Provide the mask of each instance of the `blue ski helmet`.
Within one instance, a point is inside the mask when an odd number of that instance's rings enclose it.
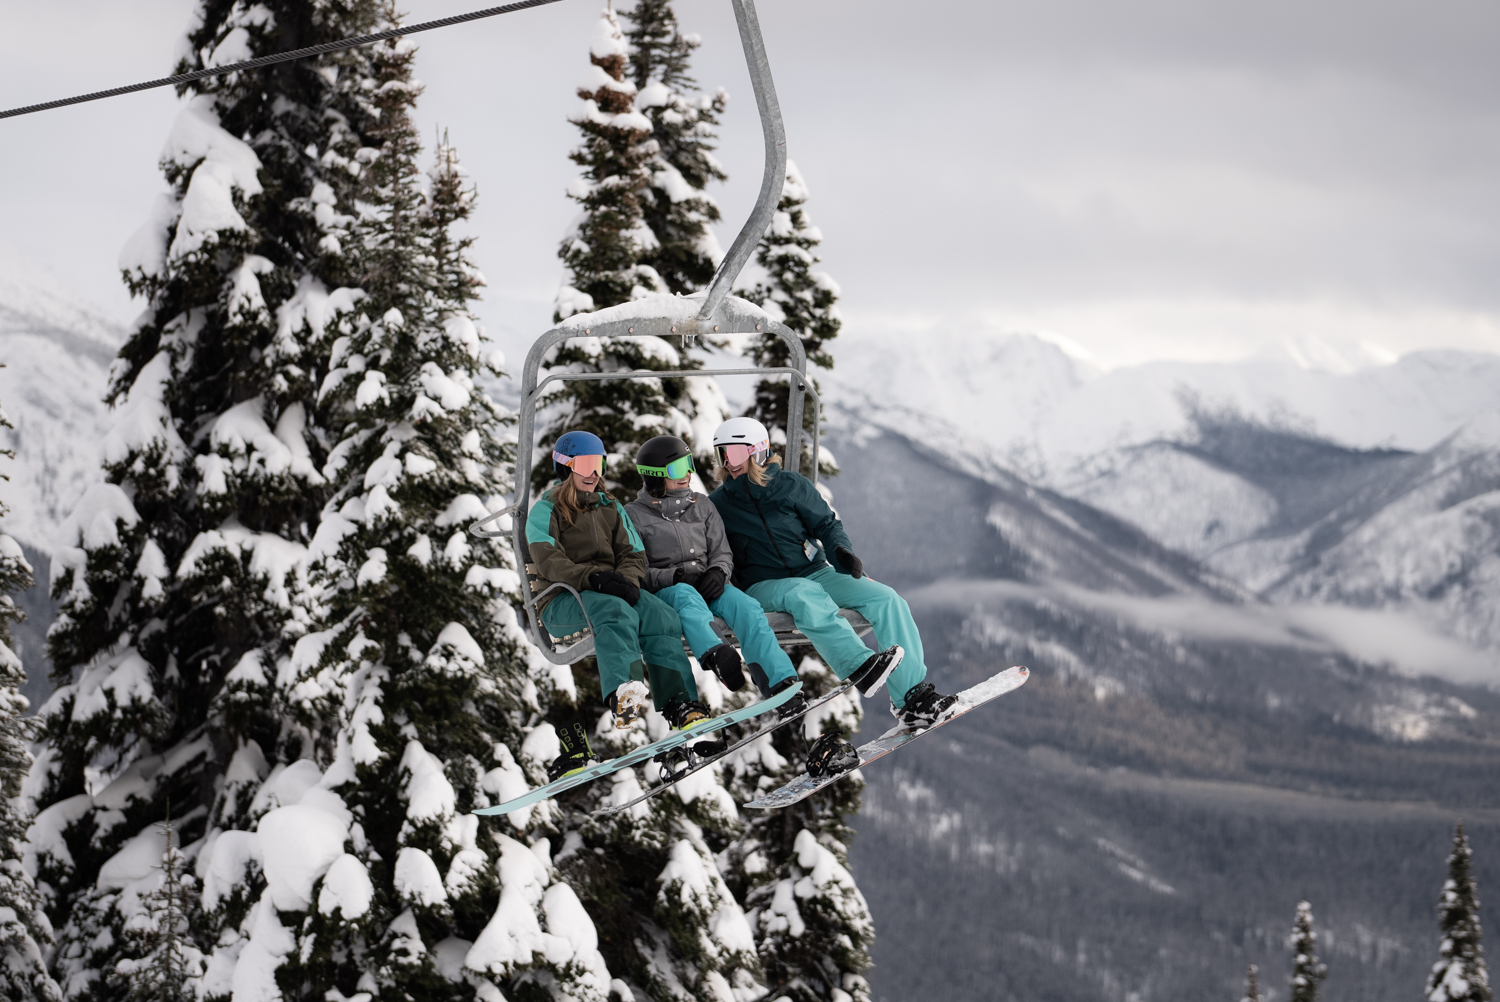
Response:
[[[575,430],[564,433],[555,443],[553,451],[554,467],[558,475],[566,476],[567,463],[572,457],[588,455],[606,456],[606,450],[602,441],[598,436],[586,431]]]

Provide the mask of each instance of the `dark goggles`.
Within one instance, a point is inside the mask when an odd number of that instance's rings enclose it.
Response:
[[[662,467],[654,467],[637,463],[637,470],[642,476],[659,477],[671,480],[678,480],[688,477],[693,468],[692,457],[686,455],[673,460]]]

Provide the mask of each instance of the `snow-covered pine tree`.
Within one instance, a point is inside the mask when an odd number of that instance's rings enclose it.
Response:
[[[165,848],[158,868],[160,875],[158,883],[140,895],[140,907],[126,924],[124,931],[130,956],[118,962],[113,972],[114,979],[128,985],[127,1002],[197,1002],[190,983],[203,974],[204,956],[192,943],[190,931],[200,912],[194,881],[187,872],[187,860],[178,846],[174,825],[168,820],[158,826]]]
[[[1241,1002],[1262,1002],[1262,998],[1257,984],[1258,968],[1252,964],[1247,967],[1245,992]]]
[[[1326,976],[1326,965],[1320,963],[1316,953],[1317,936],[1313,929],[1313,917],[1309,902],[1301,901],[1297,906],[1295,921],[1290,940],[1293,956],[1293,965],[1290,983],[1290,1002],[1316,1002],[1320,994],[1320,987]]]
[[[721,856],[721,866],[737,897],[745,903],[757,940],[757,948],[773,998],[801,1002],[869,1002],[869,986],[862,975],[871,965],[869,952],[874,940],[874,925],[867,905],[848,869],[848,846],[854,834],[844,819],[859,812],[863,779],[852,776],[789,808],[771,812],[746,812],[744,832]],[[802,728],[785,728],[737,758],[726,781],[735,799],[742,802],[792,780],[804,768],[806,745],[826,731],[837,730],[848,736],[858,731],[862,710],[858,696],[849,693],[803,719]],[[809,695],[826,693],[839,683],[833,674],[810,650],[797,669]]]
[[[171,803],[184,844],[184,894],[233,885],[238,896],[189,930],[190,946],[205,950],[246,918],[244,890],[265,879],[263,860],[247,855],[239,872],[211,869],[213,843],[244,848],[250,797],[260,779],[301,759],[300,734],[271,699],[276,668],[310,620],[293,599],[305,548],[329,489],[319,469],[332,436],[310,424],[318,390],[306,332],[321,331],[353,298],[337,291],[348,273],[343,253],[367,131],[374,122],[368,52],[350,51],[191,83],[160,157],[169,189],[121,254],[125,282],[147,303],[112,371],[113,427],[105,442],[106,481],[89,489],[64,526],[51,577],[63,610],[48,639],[59,689],[42,709],[43,742],[27,788],[39,810],[30,834],[44,906],[58,929],[55,975],[71,998],[121,999],[129,987],[111,975],[138,945],[127,933],[166,849],[156,825]],[[373,0],[202,0],[177,69],[207,66],[370,31],[383,23]],[[211,966],[200,987],[210,996],[229,995],[223,972]]]
[[[689,67],[692,54],[702,43],[695,35],[683,35],[669,0],[640,0],[633,9],[622,14],[632,25],[626,32],[631,70],[637,90],[635,106],[650,119],[658,151],[648,164],[650,182],[641,192],[643,220],[657,240],[654,248],[643,253],[640,262],[655,269],[666,291],[686,294],[709,285],[722,253],[709,226],[722,218],[718,205],[705,191],[710,182],[727,180],[727,175],[712,154],[716,139],[716,127],[728,101],[722,88],[712,95],[699,93]]]
[[[243,912],[250,895],[264,886],[236,940],[222,935],[214,958],[233,968],[232,981],[276,984],[287,997],[313,999],[364,992],[416,999],[480,998],[526,997],[528,984],[549,986],[580,999],[604,999],[609,973],[589,940],[596,935],[571,888],[555,882],[544,853],[481,828],[471,811],[528,784],[510,749],[520,747],[519,721],[538,707],[511,601],[517,578],[505,543],[470,544],[465,528],[508,488],[510,416],[474,385],[483,365],[498,373],[499,355],[484,355],[469,307],[481,282],[455,229],[474,206],[453,148],[442,142],[426,184],[418,172],[419,145],[409,112],[421,88],[411,79],[412,46],[398,41],[375,47],[373,100],[380,113],[360,192],[361,218],[351,224],[345,250],[362,285],[354,306],[315,343],[329,356],[319,389],[318,424],[338,430],[324,472],[333,491],[310,547],[306,597],[315,628],[298,642],[281,684],[305,757],[261,785],[250,804],[267,882],[204,890]],[[215,849],[212,872],[236,863],[247,851]]]
[[[23,865],[22,848],[30,819],[26,804],[20,795],[23,781],[33,762],[28,747],[34,731],[24,714],[29,704],[19,691],[27,679],[22,663],[11,647],[11,626],[23,618],[11,595],[33,586],[33,571],[16,540],[0,530],[0,997],[17,1002],[56,1002],[62,994],[48,973],[45,952],[52,946],[52,928],[47,916],[41,911],[34,881]],[[0,407],[0,427],[14,427]],[[14,452],[0,448],[0,458],[13,458]],[[0,519],[9,510],[0,499]],[[0,484],[10,478],[0,469]]]
[[[834,360],[826,344],[841,330],[842,320],[836,304],[841,289],[827,273],[814,267],[822,261],[816,252],[823,239],[821,230],[813,225],[804,207],[809,195],[807,186],[794,162],[787,160],[787,174],[778,208],[756,251],[756,260],[765,270],[767,278],[743,294],[800,335],[809,364],[831,369]],[[749,414],[773,430],[773,435],[784,434],[787,417],[786,379],[766,379],[757,384],[755,402]],[[766,334],[751,344],[751,355],[758,366],[783,366],[789,363],[788,349],[780,339]],[[817,459],[821,473],[833,475],[839,472],[831,454],[825,453]],[[811,473],[811,437],[806,437],[800,471]],[[816,417],[811,407],[804,411],[804,428],[810,432]]]
[[[1477,888],[1472,872],[1472,853],[1461,820],[1455,826],[1451,853],[1447,859],[1448,877],[1444,885],[1438,909],[1442,939],[1439,950],[1440,958],[1434,965],[1425,986],[1425,997],[1431,1002],[1487,1002],[1493,998],[1483,952]]]
[[[644,261],[658,250],[661,242],[645,222],[643,208],[660,152],[652,121],[635,108],[636,90],[627,43],[613,10],[606,6],[591,38],[589,74],[578,92],[584,107],[570,119],[583,133],[583,141],[569,156],[584,169],[567,194],[583,207],[558,250],[567,271],[556,304],[555,321],[669,290],[661,275]],[[641,488],[633,457],[646,438],[669,433],[686,439],[705,460],[711,448],[711,431],[728,415],[724,398],[712,378],[690,378],[599,382],[581,381],[558,384],[545,401],[551,413],[540,437],[548,444],[565,430],[580,428],[596,433],[612,452],[606,480],[624,501]],[[702,364],[677,345],[655,336],[600,342],[583,338],[562,343],[546,361],[550,367],[575,371],[698,369]],[[537,490],[551,481],[554,467],[546,448],[531,474]]]

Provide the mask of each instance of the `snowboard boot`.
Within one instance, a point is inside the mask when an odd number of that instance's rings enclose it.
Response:
[[[710,719],[709,709],[702,703],[677,697],[671,700],[661,712],[673,729],[684,730]]]
[[[858,752],[852,745],[835,732],[822,734],[813,744],[808,752],[806,768],[809,776],[818,779],[840,775],[858,767],[860,763]]]
[[[555,758],[548,768],[548,781],[552,782],[564,777],[581,771],[589,765],[593,758],[586,731],[582,723],[576,721],[569,727],[564,728],[558,732],[561,754]]]
[[[746,671],[759,692],[762,698],[769,698],[772,694],[767,674],[759,663],[752,662],[746,665]]]
[[[940,719],[944,713],[956,704],[958,697],[939,693],[931,683],[925,681],[915,685],[905,694],[904,709],[898,709],[892,703],[891,711],[898,723],[910,730],[918,730],[930,727]]]
[[[633,680],[622,684],[607,698],[608,705],[614,716],[615,729],[627,729],[633,722],[644,717],[650,707],[650,693],[644,682]]]
[[[786,720],[806,712],[808,705],[807,699],[804,693],[799,692],[777,708],[778,719]],[[777,695],[797,683],[798,679],[794,675],[778,683],[768,690],[767,698]]]
[[[674,730],[688,730],[711,719],[710,711],[703,703],[684,699],[679,697],[671,700],[661,712]],[[721,731],[697,741],[692,742],[687,746],[693,755],[703,757],[714,755],[727,749],[727,736]]]
[[[900,646],[895,645],[868,658],[849,678],[864,697],[868,698],[874,695],[886,681],[903,659],[904,651]]]
[[[707,651],[700,660],[701,665],[715,674],[726,689],[735,693],[744,687],[745,681],[742,656],[731,644],[723,643]]]

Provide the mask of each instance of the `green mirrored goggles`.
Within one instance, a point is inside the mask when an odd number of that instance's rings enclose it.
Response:
[[[642,476],[659,477],[671,480],[683,479],[689,475],[693,467],[692,457],[686,455],[673,460],[663,467],[659,467],[637,464],[637,470]]]

